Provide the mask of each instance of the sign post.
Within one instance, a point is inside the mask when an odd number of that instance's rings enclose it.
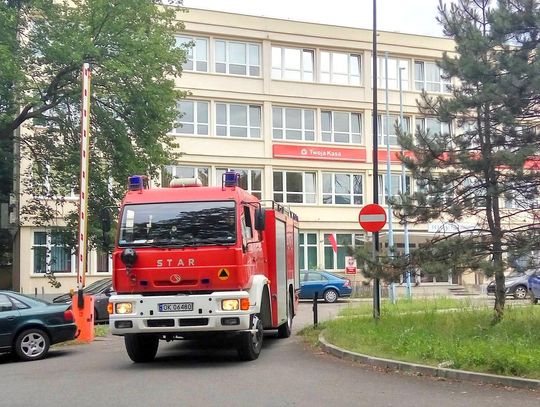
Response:
[[[362,208],[359,214],[359,221],[360,225],[365,231],[373,233],[374,249],[374,260],[377,261],[378,245],[378,233],[386,225],[387,217],[386,212],[383,207],[375,203],[373,204],[368,204]],[[379,320],[380,314],[380,283],[378,277],[376,277],[374,287],[374,318]]]

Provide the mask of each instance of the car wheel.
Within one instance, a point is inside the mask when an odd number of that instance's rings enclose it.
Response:
[[[263,339],[263,325],[258,315],[253,315],[251,327],[252,331],[240,333],[238,338],[237,349],[240,360],[250,361],[258,358],[262,347]]]
[[[15,343],[15,351],[18,357],[23,361],[38,360],[43,358],[47,355],[50,345],[50,340],[47,334],[42,330],[35,328],[22,331],[17,337]]]
[[[328,303],[333,303],[337,301],[339,297],[338,292],[334,289],[329,289],[325,291],[323,296],[325,301]]]
[[[527,296],[527,288],[521,285],[515,288],[513,295],[515,299],[525,299]]]
[[[153,361],[157,352],[159,344],[159,340],[158,336],[138,334],[130,334],[124,336],[126,350],[131,360],[136,363],[145,363]]]
[[[290,337],[292,329],[293,311],[292,300],[289,298],[287,309],[287,321],[278,327],[278,338],[286,338]]]

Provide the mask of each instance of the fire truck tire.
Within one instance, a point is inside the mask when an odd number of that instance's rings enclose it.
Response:
[[[247,361],[256,360],[259,356],[262,347],[263,339],[263,324],[258,314],[252,315],[252,328],[255,332],[241,332],[238,339],[237,346],[238,355],[241,360]]]
[[[292,300],[289,299],[287,309],[287,321],[278,327],[278,338],[287,338],[291,336],[293,317]]]
[[[159,343],[159,339],[157,336],[138,334],[130,334],[124,336],[126,350],[131,360],[136,363],[145,363],[153,361],[157,353]]]

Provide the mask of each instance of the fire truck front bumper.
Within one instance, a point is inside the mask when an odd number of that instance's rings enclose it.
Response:
[[[210,332],[241,331],[250,329],[250,317],[255,311],[255,307],[249,303],[249,294],[243,290],[233,292],[219,292],[206,295],[180,295],[158,296],[126,295],[115,295],[110,297],[109,301],[112,312],[109,316],[109,325],[112,335],[120,335],[140,333],[172,334],[186,332]]]

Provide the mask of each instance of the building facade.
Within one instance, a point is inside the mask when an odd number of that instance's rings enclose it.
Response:
[[[319,268],[344,273],[346,247],[360,244],[370,237],[359,227],[358,216],[362,206],[373,202],[373,182],[379,182],[379,203],[386,206],[386,189],[391,196],[402,189],[401,165],[396,156],[399,149],[393,123],[400,122],[406,131],[421,127],[436,133],[449,130],[449,125],[419,114],[415,103],[423,89],[435,95],[447,93],[447,84],[435,62],[443,53],[455,50],[453,41],[441,38],[384,32],[378,34],[378,180],[373,177],[372,86],[372,31],[368,30],[202,10],[192,9],[187,13],[178,13],[185,24],[185,31],[177,34],[177,44],[192,44],[182,76],[176,79],[177,88],[190,92],[187,98],[178,102],[179,118],[171,127],[171,134],[177,137],[182,155],[179,162],[162,170],[161,183],[165,184],[173,177],[199,177],[204,185],[221,185],[222,174],[229,169],[239,172],[242,187],[264,200],[274,200],[290,207],[300,218],[301,268]],[[54,292],[43,277],[46,271],[53,271],[62,284],[60,291],[75,286],[76,263],[73,255],[45,229],[24,225],[19,236],[21,257],[19,262],[18,289],[24,292]],[[105,254],[92,253],[89,262],[89,282],[110,274],[110,263]],[[409,225],[411,248],[428,239],[438,228],[436,224]],[[393,241],[399,253],[404,249],[404,227],[393,219]],[[450,270],[447,278],[422,277],[424,283],[459,283]],[[388,226],[381,233],[382,251],[388,243]],[[405,186],[409,191],[419,187],[406,175]],[[482,283],[475,274],[463,277],[470,283]],[[330,235],[336,235],[337,253],[332,246]],[[386,177],[388,153],[390,157],[390,178]],[[55,258],[51,265],[49,255]]]

